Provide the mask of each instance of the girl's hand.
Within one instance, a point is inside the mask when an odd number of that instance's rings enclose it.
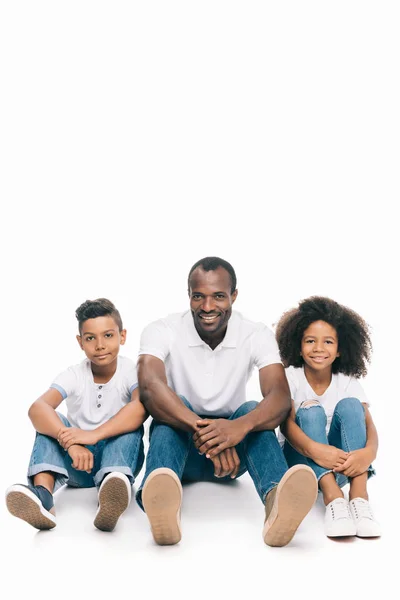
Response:
[[[57,440],[62,447],[67,451],[73,444],[88,445],[94,445],[98,442],[96,431],[88,431],[82,430],[78,428],[72,427],[64,427],[59,430],[57,436]]]
[[[342,450],[333,446],[326,444],[315,442],[310,453],[312,460],[321,466],[328,469],[337,470],[337,467],[340,467],[344,464],[348,457],[349,453]]]
[[[372,462],[373,458],[371,451],[367,448],[363,448],[350,452],[345,462],[340,466],[334,469],[335,472],[339,472],[343,474],[348,477],[355,477],[367,471]]]

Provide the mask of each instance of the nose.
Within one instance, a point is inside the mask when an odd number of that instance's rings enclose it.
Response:
[[[105,347],[104,341],[100,338],[97,341],[96,346],[96,350],[104,349]]]
[[[204,312],[211,312],[215,307],[215,302],[213,297],[208,296],[206,297],[205,297],[201,307]]]
[[[322,341],[316,340],[314,347],[314,351],[316,352],[320,352],[323,351],[323,345]]]

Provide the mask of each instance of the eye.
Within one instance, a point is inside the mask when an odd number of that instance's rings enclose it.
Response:
[[[310,344],[314,343],[314,340],[306,340],[305,342],[306,344]]]
[[[105,336],[107,338],[112,338],[113,336],[113,334],[111,333],[106,333]]]
[[[201,295],[197,294],[193,294],[192,296],[192,300],[193,300],[197,301],[201,299]]]
[[[94,338],[94,336],[87,336],[85,339],[86,342],[89,342],[93,340]]]
[[[218,300],[222,300],[226,297],[222,294],[216,294],[215,297]]]
[[[329,340],[326,340],[326,343],[329,344],[333,344],[333,341]]]

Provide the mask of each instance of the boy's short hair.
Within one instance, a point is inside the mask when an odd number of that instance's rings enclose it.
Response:
[[[111,301],[105,298],[99,298],[95,300],[87,300],[80,305],[75,311],[75,315],[78,321],[79,329],[79,333],[81,333],[83,324],[86,320],[103,316],[111,316],[116,323],[120,332],[123,328],[122,320],[119,312]]]

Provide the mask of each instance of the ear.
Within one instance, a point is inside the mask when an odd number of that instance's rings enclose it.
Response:
[[[340,356],[340,352],[339,351],[336,355],[336,357],[339,357]]]
[[[234,303],[236,299],[238,294],[238,290],[237,289],[231,294],[232,304]]]
[[[126,329],[122,329],[120,332],[120,345],[124,345],[126,340],[126,336],[127,334]]]
[[[83,350],[83,348],[82,339],[80,335],[76,335],[76,338],[81,349]]]

